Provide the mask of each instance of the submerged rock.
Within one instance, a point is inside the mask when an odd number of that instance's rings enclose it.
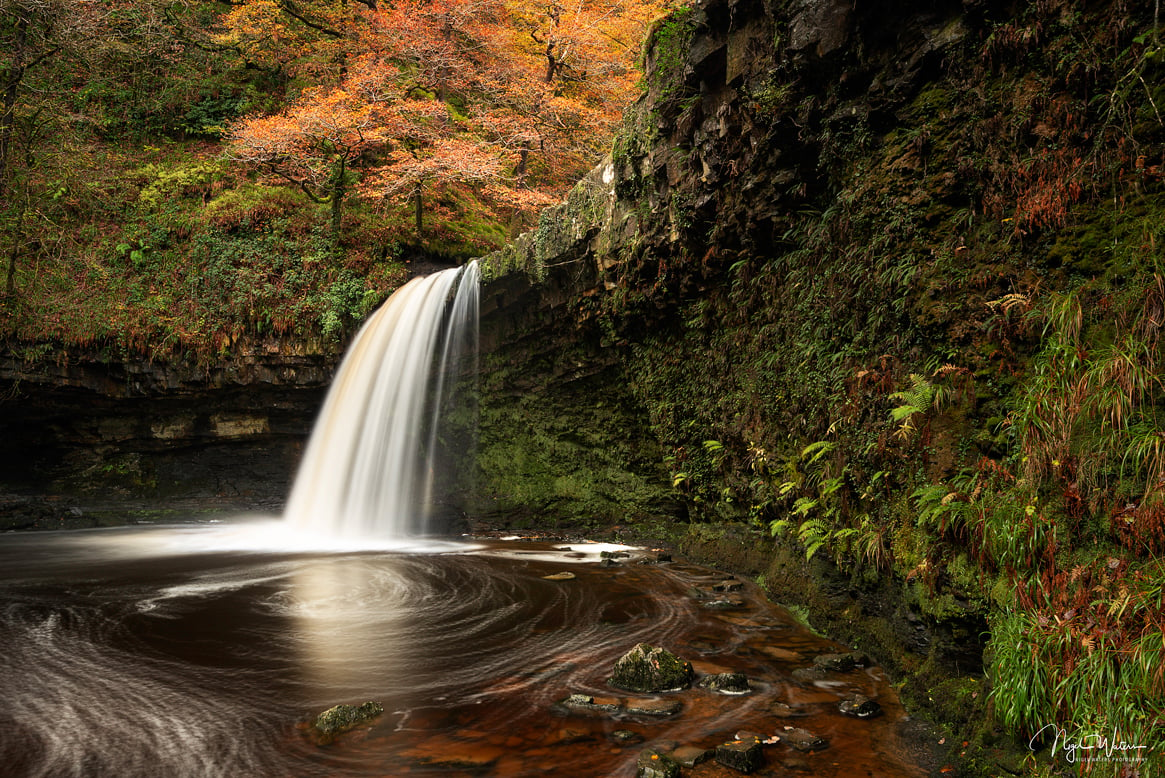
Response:
[[[713,750],[687,744],[676,748],[671,754],[671,757],[685,767],[694,767],[712,758],[713,754]]]
[[[821,751],[829,747],[829,741],[807,730],[799,728],[786,728],[779,736],[781,740],[795,750],[803,752]]]
[[[853,654],[824,654],[817,656],[814,660],[814,666],[822,670],[838,672],[848,672],[854,670],[856,665]]]
[[[558,702],[557,705],[568,712],[603,713],[609,714],[622,712],[623,708],[623,701],[617,698],[595,697],[590,695],[575,693]]]
[[[810,684],[827,679],[829,677],[829,673],[819,667],[809,667],[807,668],[798,668],[792,671],[791,676],[793,679],[801,683]]]
[[[625,710],[628,714],[658,717],[665,717],[674,715],[682,709],[682,703],[676,699],[641,699],[639,700],[628,700],[625,706]]]
[[[383,713],[384,709],[381,703],[373,701],[369,701],[357,706],[342,704],[329,709],[318,715],[312,725],[320,744],[330,743],[335,737],[377,717]]]
[[[680,659],[665,649],[640,643],[628,652],[615,663],[613,676],[607,682],[612,686],[630,691],[650,693],[686,688],[690,686],[693,675],[691,663]]]
[[[564,571],[557,573],[544,576],[542,579],[554,581],[562,581],[575,579],[576,577],[574,573]]]
[[[735,695],[749,694],[752,690],[747,677],[742,673],[727,672],[706,676],[699,681],[699,687],[724,694]]]
[[[630,730],[616,730],[610,733],[610,739],[616,743],[622,745],[627,745],[642,742],[643,738],[640,734]]]
[[[806,711],[798,707],[795,707],[783,702],[778,701],[769,706],[769,712],[776,716],[784,718],[802,717],[808,715]]]
[[[577,713],[605,715],[609,717],[616,718],[624,714],[657,717],[665,717],[674,715],[682,709],[682,703],[676,699],[633,699],[627,700],[611,697],[596,697],[585,694],[575,693],[557,702],[555,706],[560,713]]]
[[[861,718],[872,718],[882,714],[882,708],[877,702],[863,695],[858,694],[854,694],[842,701],[839,706],[840,712],[846,715]]]

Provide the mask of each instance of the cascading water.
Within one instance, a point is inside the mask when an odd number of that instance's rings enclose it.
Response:
[[[423,534],[433,497],[439,432],[464,352],[476,356],[477,338],[479,271],[476,262],[415,279],[398,289],[358,332],[335,377],[308,444],[285,511],[285,519],[297,529],[330,536],[391,538]]]

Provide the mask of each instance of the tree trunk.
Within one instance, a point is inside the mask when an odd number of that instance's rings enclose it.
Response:
[[[15,293],[15,269],[19,251],[19,236],[14,236],[12,249],[10,253],[6,276],[5,293],[5,297],[13,297]]]
[[[414,213],[415,229],[417,237],[420,238],[423,234],[423,207],[422,186],[418,183],[415,188],[414,193]]]
[[[530,153],[529,145],[524,143],[519,152],[519,160],[514,170],[514,176],[520,183],[523,179],[527,169]]]
[[[338,242],[340,238],[342,218],[342,210],[345,191],[341,188],[333,192],[331,202],[331,232],[334,241]]]
[[[331,208],[331,232],[334,243],[339,243],[342,224],[342,212],[344,199],[346,195],[346,164],[344,158],[340,157],[332,175],[330,200]]]
[[[15,295],[15,269],[23,239],[23,227],[25,215],[25,211],[22,206],[17,222],[16,227],[12,232],[12,244],[7,266],[5,288],[5,296],[10,298]]]
[[[0,106],[0,198],[7,196],[8,166],[12,135],[15,123],[15,109],[20,85],[24,76],[26,63],[23,54],[23,50],[29,23],[27,17],[22,16],[18,24],[15,44],[16,60],[8,73]]]

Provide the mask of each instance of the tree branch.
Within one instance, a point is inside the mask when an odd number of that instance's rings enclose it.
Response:
[[[291,0],[281,0],[278,3],[279,8],[289,15],[311,28],[330,36],[338,38],[342,38],[346,37],[343,33],[327,26],[323,23],[309,19],[304,13],[297,8]]]

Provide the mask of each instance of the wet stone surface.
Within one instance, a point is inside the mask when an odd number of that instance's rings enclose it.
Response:
[[[715,753],[716,762],[739,772],[747,774],[754,773],[764,765],[763,747],[760,741],[756,739],[737,740],[717,746]]]
[[[693,673],[690,662],[681,659],[666,649],[640,642],[615,663],[613,676],[607,681],[611,686],[628,691],[643,692],[658,692],[684,688],[690,685]]]
[[[881,706],[875,701],[863,695],[857,694],[846,698],[839,705],[839,711],[848,716],[852,716],[858,718],[873,718],[881,715],[883,711]]]
[[[751,692],[751,687],[747,678],[743,673],[719,673],[714,675],[710,675],[700,679],[697,685],[701,688],[724,694],[737,695],[747,694]]]
[[[791,748],[801,752],[811,752],[824,750],[829,747],[829,741],[805,729],[799,728],[786,728],[778,734],[782,742]]]
[[[680,764],[664,753],[650,748],[641,752],[637,762],[637,778],[680,778],[682,773]]]

